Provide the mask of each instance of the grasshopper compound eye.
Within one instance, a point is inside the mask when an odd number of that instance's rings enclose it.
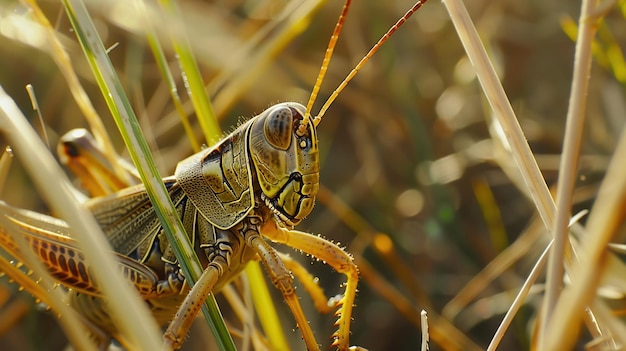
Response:
[[[279,150],[287,150],[292,142],[292,133],[294,118],[291,109],[286,106],[280,106],[269,113],[264,123],[264,135],[269,144]]]

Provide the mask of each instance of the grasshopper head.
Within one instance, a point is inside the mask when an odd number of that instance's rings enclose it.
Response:
[[[319,186],[319,169],[318,146],[316,131],[311,119],[302,123],[305,110],[303,105],[291,102],[274,105],[262,113],[255,121],[250,131],[249,142],[249,151],[256,173],[259,186],[261,190],[261,197],[267,206],[284,222],[289,225],[296,225],[311,212]]]

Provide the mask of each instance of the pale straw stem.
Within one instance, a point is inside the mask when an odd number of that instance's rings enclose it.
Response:
[[[563,281],[565,252],[568,245],[568,223],[571,212],[571,203],[575,184],[577,177],[578,160],[585,116],[586,102],[591,65],[591,47],[595,31],[595,20],[590,20],[588,15],[596,6],[596,0],[583,0],[582,4],[574,63],[574,69],[564,136],[563,149],[559,168],[557,196],[556,194],[557,215],[552,227],[554,239],[554,247],[551,253],[547,272],[546,291],[543,309],[541,314],[539,340],[542,341],[542,337],[552,317],[552,312],[559,297]]]

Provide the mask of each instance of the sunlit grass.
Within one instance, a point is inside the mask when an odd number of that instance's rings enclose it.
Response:
[[[485,77],[470,64],[444,5],[431,1],[387,43],[339,97],[318,129],[322,159],[322,190],[315,212],[298,227],[348,245],[362,271],[351,342],[372,349],[414,349],[420,344],[420,310],[427,309],[431,349],[486,349],[510,305],[522,307],[499,343],[499,349],[526,349],[537,340],[537,325],[543,301],[543,270],[535,273],[538,283],[526,285],[530,293],[525,301],[513,300],[548,243],[553,219],[557,171],[574,174],[573,213],[590,208],[589,221],[605,230],[604,240],[624,241],[622,236],[607,223],[622,223],[618,214],[597,225],[598,215],[621,209],[620,203],[605,209],[593,204],[599,187],[617,186],[615,181],[601,182],[622,130],[624,114],[623,69],[624,16],[618,9],[606,8],[594,46],[583,138],[580,143],[584,157],[577,169],[558,169],[572,79],[576,26],[562,18],[578,18],[581,4],[531,4],[508,1],[496,4],[482,1],[465,3],[487,53],[483,60],[496,68],[492,87],[501,83],[504,89],[494,113],[475,77]],[[283,22],[278,21],[294,3],[215,4],[179,2],[187,30],[188,50],[196,55],[197,65],[223,129],[230,132],[242,117],[250,117],[278,101],[306,102],[340,4],[307,2]],[[123,3],[88,5],[106,48],[119,44],[108,53],[124,87],[134,85],[142,89],[127,89],[133,109],[139,112],[142,129],[153,131],[157,165],[164,175],[170,175],[177,162],[198,149],[186,136],[193,128],[196,140],[204,140],[183,83],[171,40],[173,20],[165,18],[154,27],[154,37],[161,39],[163,56],[157,65],[145,39],[146,32],[122,11]],[[29,105],[23,95],[23,86],[31,82],[37,91],[53,144],[60,133],[85,124],[64,80],[46,52],[28,47],[18,33],[0,25],[3,67],[17,67],[0,72],[0,82],[28,116]],[[389,25],[412,4],[403,1],[393,6],[375,2],[355,2],[321,92],[318,106]],[[72,66],[109,131],[114,131],[105,105],[90,75],[69,25],[58,4],[46,2],[41,4],[70,56]],[[599,324],[581,336],[566,335],[567,342],[581,347],[592,341],[609,348],[612,334],[619,340],[622,323],[607,314],[606,299],[593,293],[589,300]],[[1,198],[12,205],[45,211],[39,196],[21,174],[19,161],[13,163]],[[587,274],[598,275],[601,268],[607,271],[601,291],[612,290],[611,306],[621,308],[623,289],[615,254],[606,255],[604,246],[594,244],[596,256],[611,261],[607,266],[589,264]],[[283,334],[293,350],[302,346],[292,318],[270,286]],[[325,265],[311,264],[293,252],[309,268],[328,294],[336,294],[343,279]],[[321,316],[308,305],[306,313],[318,339],[324,343],[332,333],[333,316]],[[237,344],[245,331],[220,297],[220,306]],[[585,241],[586,216],[571,229]],[[0,14],[0,23],[9,23],[17,16],[6,7]],[[517,126],[497,121],[509,110]],[[177,87],[182,104],[176,107],[169,98]],[[190,114],[189,127],[182,128],[179,115]],[[118,134],[110,132],[115,148],[123,150]],[[297,288],[303,305],[310,299]],[[566,306],[582,312],[578,302]],[[163,78],[166,65],[173,79]],[[387,335],[410,334],[402,340]]]

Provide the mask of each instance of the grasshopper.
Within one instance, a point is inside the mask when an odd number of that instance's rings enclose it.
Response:
[[[420,0],[381,39],[348,76],[314,118],[310,113],[349,5],[348,0],[340,17],[307,107],[295,102],[280,103],[253,117],[215,145],[189,157],[178,164],[174,176],[162,179],[194,247],[199,254],[205,270],[197,283],[189,289],[143,185],[122,189],[111,195],[92,198],[85,204],[100,225],[117,257],[122,271],[149,306],[158,322],[163,325],[171,321],[164,335],[167,344],[174,349],[179,348],[203,301],[209,293],[218,291],[241,272],[247,262],[256,257],[263,263],[273,284],[278,288],[292,313],[308,349],[318,350],[319,346],[303,312],[293,286],[293,274],[287,267],[290,263],[271,246],[268,241],[285,244],[325,262],[346,277],[343,294],[336,298],[326,298],[316,305],[323,312],[336,309],[337,320],[333,346],[340,350],[357,349],[349,344],[350,325],[358,281],[358,269],[351,256],[338,245],[322,237],[293,229],[312,211],[319,186],[319,155],[316,129],[326,109],[348,82],[389,36],[424,3]],[[77,245],[69,235],[70,230],[66,223],[55,218],[30,211],[14,208],[0,201],[0,210],[4,216],[16,225],[36,254],[59,282],[71,290],[68,296],[69,304],[100,331],[115,338],[119,333],[107,313],[106,305]],[[84,158],[74,140],[70,138],[63,141],[60,147],[71,168]],[[22,253],[7,231],[0,227],[0,246],[20,260]],[[87,175],[87,184],[102,184],[108,182],[92,173]],[[107,192],[96,187],[89,189],[92,195],[101,195]],[[308,277],[299,276],[305,286],[316,285]],[[97,174],[106,174],[104,165]],[[102,178],[113,181],[114,177],[110,175]]]

